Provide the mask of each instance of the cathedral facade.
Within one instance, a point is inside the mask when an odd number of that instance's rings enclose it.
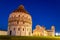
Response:
[[[45,30],[47,29],[43,26],[37,25],[35,29],[33,31],[33,36],[55,36],[55,27],[53,26],[52,25],[50,30]]]
[[[8,35],[17,36],[31,36],[32,34],[32,17],[30,15],[25,9],[23,5],[21,5],[9,15],[8,22]]]

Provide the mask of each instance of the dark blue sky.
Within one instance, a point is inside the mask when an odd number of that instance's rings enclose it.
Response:
[[[47,29],[50,29],[51,26],[54,25],[56,29],[56,32],[60,32],[60,1],[58,0],[0,0],[0,30],[3,30],[1,29],[6,30],[7,30],[8,25],[7,27],[8,23],[8,17],[11,12],[17,8],[18,8],[18,6],[22,4],[26,7],[25,8],[30,14],[32,16],[33,26],[32,25],[33,29],[34,29],[37,24],[42,25],[40,26],[44,25]]]

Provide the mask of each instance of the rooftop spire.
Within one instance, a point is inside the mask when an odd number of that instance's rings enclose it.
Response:
[[[28,13],[25,9],[23,5],[20,5],[17,9],[12,12],[21,12]]]
[[[21,5],[20,4],[19,9],[24,9],[24,7],[25,6]]]

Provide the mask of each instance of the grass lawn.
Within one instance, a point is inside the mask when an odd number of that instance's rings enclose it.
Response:
[[[0,36],[0,40],[60,40],[60,37],[45,37],[33,36]]]

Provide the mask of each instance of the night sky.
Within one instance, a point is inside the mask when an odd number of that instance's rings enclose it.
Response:
[[[17,9],[19,5],[23,4],[25,7],[25,8],[29,13],[32,17],[32,23],[33,21],[32,29],[34,29],[37,24],[41,25],[42,26],[43,25],[47,28],[45,29],[50,29],[52,25],[54,25],[56,30],[56,32],[60,32],[60,1],[58,0],[0,0],[0,30],[7,30],[8,26],[8,19],[9,15],[13,10]]]

